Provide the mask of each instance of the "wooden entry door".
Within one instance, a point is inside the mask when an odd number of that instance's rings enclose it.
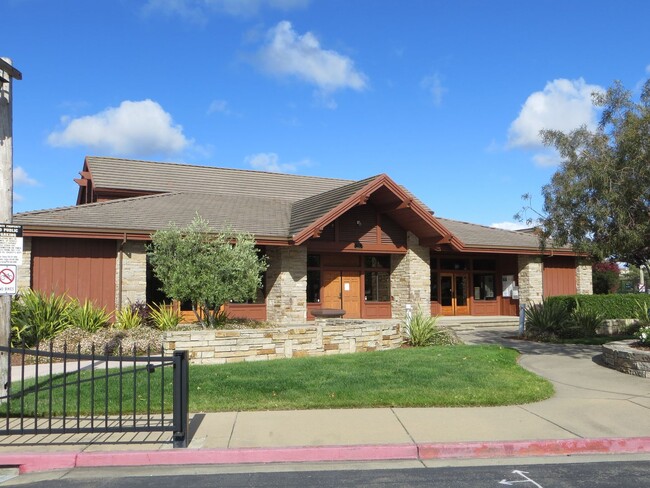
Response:
[[[469,275],[466,273],[443,273],[440,278],[441,310],[443,315],[470,315],[468,289],[469,291]]]
[[[324,271],[323,276],[322,307],[327,308],[342,309],[346,311],[344,318],[361,318],[361,285],[360,272],[356,271]]]

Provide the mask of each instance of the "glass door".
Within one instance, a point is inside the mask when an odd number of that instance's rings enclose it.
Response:
[[[468,292],[469,288],[469,277],[467,273],[441,273],[440,278],[440,302],[442,315],[469,315],[470,312]]]

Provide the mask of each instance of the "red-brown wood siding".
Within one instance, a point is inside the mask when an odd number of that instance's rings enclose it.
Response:
[[[576,265],[574,257],[550,257],[544,259],[543,280],[543,292],[545,297],[560,295],[568,295],[575,294],[577,289],[576,284]]]
[[[267,317],[266,312],[266,304],[262,303],[263,304],[227,304],[225,308],[226,312],[230,318],[247,319],[261,321],[265,321]]]
[[[47,293],[66,294],[81,301],[90,300],[99,307],[105,307],[106,311],[111,312],[115,309],[115,281],[117,246],[114,240],[82,239],[33,238],[32,247],[32,289]]]

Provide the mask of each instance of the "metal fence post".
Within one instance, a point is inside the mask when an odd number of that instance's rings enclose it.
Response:
[[[189,372],[188,351],[174,351],[173,355],[174,361],[174,371],[173,388],[174,392],[173,419],[174,426],[173,439],[173,448],[186,448],[188,444],[189,408]]]

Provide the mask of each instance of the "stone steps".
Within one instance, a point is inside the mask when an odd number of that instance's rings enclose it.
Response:
[[[478,328],[501,327],[508,327],[517,328],[519,324],[519,318],[515,316],[443,316],[438,319],[438,324],[444,326],[449,327],[455,330],[470,330]]]

